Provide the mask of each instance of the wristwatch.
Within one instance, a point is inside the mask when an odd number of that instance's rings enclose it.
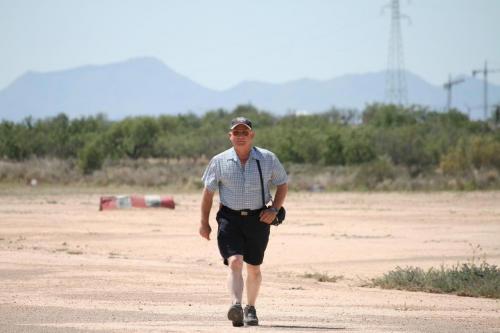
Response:
[[[278,213],[278,209],[274,207],[270,207],[269,210],[275,211],[273,212],[277,214]]]

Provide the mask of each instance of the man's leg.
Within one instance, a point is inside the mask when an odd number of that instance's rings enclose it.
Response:
[[[230,292],[232,300],[232,304],[228,312],[228,319],[232,321],[233,326],[239,327],[244,325],[243,317],[243,310],[241,305],[243,289],[243,279],[242,275],[243,263],[243,255],[234,255],[228,258],[228,265],[230,269],[228,280],[228,288]]]
[[[260,265],[255,265],[247,264],[247,280],[246,284],[247,294],[247,301],[248,305],[244,308],[244,323],[251,326],[258,325],[258,320],[255,307],[255,303],[258,295],[262,279],[262,277],[260,269]]]
[[[228,258],[228,265],[230,269],[228,280],[228,287],[232,300],[232,304],[240,303],[241,305],[242,299],[243,289],[244,285],[242,273],[243,265],[243,255],[235,255]]]
[[[247,278],[246,282],[247,298],[247,303],[251,306],[255,306],[255,304],[259,291],[262,280],[261,270],[260,269],[260,265],[255,265],[247,264]]]

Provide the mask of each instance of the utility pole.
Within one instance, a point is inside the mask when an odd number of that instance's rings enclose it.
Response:
[[[484,82],[484,89],[483,93],[484,103],[484,117],[486,122],[487,120],[489,115],[488,98],[488,73],[491,73],[500,72],[500,69],[488,69],[487,62],[485,60],[484,69],[477,69],[472,71],[473,78],[474,76],[475,78],[476,74],[482,73],[483,74]]]
[[[496,127],[498,128],[500,124],[500,104],[497,104],[495,107],[493,117],[493,121]]]
[[[400,13],[400,9],[399,0],[391,0],[390,4],[386,5],[383,9],[390,6],[391,12],[391,25],[386,76],[386,86],[385,99],[390,103],[400,105],[405,105],[408,101],[408,96],[404,64],[403,43],[401,29],[401,18],[405,18],[409,20],[409,17]]]
[[[443,84],[444,89],[446,89],[448,93],[447,104],[447,109],[446,107],[447,112],[449,112],[451,107],[452,101],[452,88],[453,86],[461,83],[464,82],[464,78],[460,78],[453,80],[451,74],[449,74],[449,78],[447,83]]]

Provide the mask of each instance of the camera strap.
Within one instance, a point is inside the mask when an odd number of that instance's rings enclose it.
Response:
[[[257,165],[259,173],[260,179],[261,189],[261,193],[262,197],[263,207],[266,207],[265,201],[264,188],[262,172],[260,163],[259,159],[256,158]],[[256,150],[255,146],[254,149]]]

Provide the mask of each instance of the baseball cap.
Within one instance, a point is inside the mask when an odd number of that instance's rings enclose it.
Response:
[[[244,117],[236,117],[238,118],[234,118],[231,122],[230,128],[231,130],[235,128],[236,126],[240,125],[244,125],[250,129],[252,129],[252,122],[248,119]]]

